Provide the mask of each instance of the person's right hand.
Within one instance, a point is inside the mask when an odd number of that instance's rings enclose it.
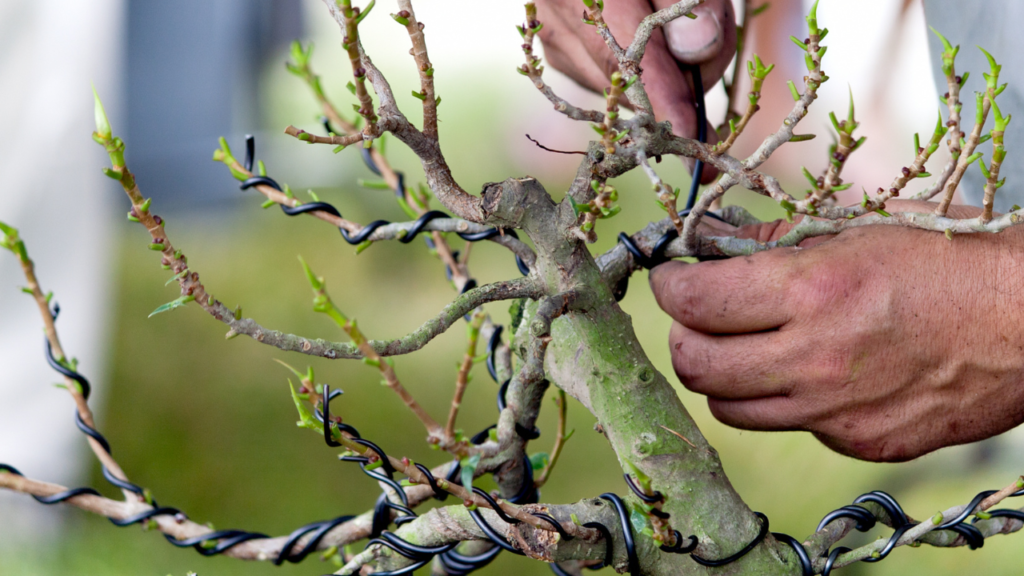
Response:
[[[675,134],[689,138],[697,138],[697,118],[690,76],[681,69],[680,65],[700,65],[704,89],[710,88],[721,78],[736,52],[736,23],[731,0],[708,0],[693,10],[698,19],[678,18],[652,35],[642,62],[644,83],[657,119],[671,121]],[[537,0],[538,18],[545,25],[540,33],[548,63],[586,88],[599,93],[609,86],[611,74],[619,68],[612,53],[594,27],[583,23],[581,17],[584,8],[580,0]],[[657,10],[671,6],[675,0],[611,0],[605,3],[603,17],[621,46],[628,46],[637,27],[644,18]],[[714,170],[704,170],[704,183],[714,178]],[[712,126],[708,129],[708,140],[713,143],[717,138]]]

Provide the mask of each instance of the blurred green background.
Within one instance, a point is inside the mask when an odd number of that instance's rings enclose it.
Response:
[[[149,488],[160,502],[219,529],[237,528],[279,535],[312,521],[371,509],[379,489],[354,466],[338,462],[315,434],[297,428],[286,380],[290,374],[273,360],[316,368],[317,381],[345,389],[334,409],[390,452],[433,465],[444,460],[426,447],[420,426],[393,395],[379,385],[376,370],[354,361],[327,361],[265,347],[245,337],[225,341],[225,327],[192,306],[150,318],[150,311],[176,297],[176,287],[163,287],[170,274],[160,268],[142,230],[125,222],[120,225],[110,381],[94,384],[106,388],[106,404],[99,408],[102,429],[132,480]],[[252,193],[229,206],[205,212],[163,213],[158,197],[153,210],[166,216],[170,239],[186,253],[211,293],[229,305],[242,304],[245,313],[267,327],[341,341],[343,336],[326,318],[311,312],[311,295],[295,256],[300,255],[325,279],[340,308],[358,319],[365,334],[374,338],[396,337],[412,330],[454,297],[441,266],[419,241],[408,245],[379,243],[357,256],[335,230],[312,218],[285,218],[278,210],[262,210]],[[704,399],[676,385],[686,406],[721,455],[732,483],[753,509],[765,512],[773,530],[801,537],[811,533],[822,515],[866,491],[887,489],[917,518],[965,501],[982,489],[1002,487],[1018,474],[1006,457],[1009,438],[947,450],[907,464],[875,465],[837,456],[805,433],[760,434],[727,429],[709,414]],[[455,175],[469,191],[485,182],[528,173],[540,178],[557,198],[573,173],[574,159],[548,155],[522,143],[522,131],[533,130],[549,137],[545,144],[582,149],[589,129],[561,118],[506,62],[517,60],[517,45],[510,23],[501,37],[512,57],[500,62],[508,73],[479,77],[479,69],[465,68],[446,74],[438,61],[442,142]],[[175,549],[156,533],[117,527],[72,509],[62,538],[46,546],[0,555],[0,575],[102,574],[111,576],[182,575],[190,569],[202,575],[320,574],[334,569],[312,557],[302,564],[281,566],[201,557],[189,549]],[[390,193],[359,188],[356,178],[371,178],[353,149],[336,156],[326,147],[311,147],[279,137],[261,138],[259,152],[271,175],[298,191],[313,187],[347,217],[362,222],[403,218]],[[624,493],[620,470],[603,437],[592,431],[594,420],[582,407],[569,401],[570,424],[576,431],[541,499],[555,504],[574,501],[609,490]],[[844,568],[842,574],[1019,574],[1022,535],[992,538],[981,551],[898,548],[884,563]],[[436,417],[446,414],[464,344],[464,330],[458,325],[422,351],[396,360],[396,370],[409,390]],[[264,126],[275,132],[289,123],[316,130],[316,112],[308,92],[282,69],[283,52],[262,76],[261,96],[267,101]],[[652,360],[675,382],[665,345],[670,320],[658,310],[646,285],[646,273],[636,274],[623,304]],[[640,173],[620,178],[623,214],[599,224],[595,254],[609,248],[619,230],[635,231],[649,220],[663,217]],[[459,425],[473,432],[495,421],[495,387],[482,365],[475,366]],[[313,64],[326,75],[325,84],[345,110],[350,94],[343,89],[345,67],[329,21],[313,35],[322,39]],[[518,276],[511,256],[498,246],[482,242],[473,248],[472,273],[482,283]],[[397,95],[408,94],[416,86],[403,42],[381,58]],[[479,574],[548,574],[548,567],[507,553]],[[393,140],[387,154],[412,183],[423,181],[416,159]],[[554,429],[554,406],[549,399],[539,424],[545,435],[531,444],[531,451],[549,451]],[[731,201],[773,219],[780,214],[761,198],[733,193]],[[658,167],[667,180],[685,188],[686,170],[671,158]],[[487,306],[498,323],[508,319],[506,302]],[[411,96],[399,98],[411,119],[419,123],[419,113]],[[89,484],[111,495],[95,465]],[[233,189],[228,176],[209,184],[212,188]]]

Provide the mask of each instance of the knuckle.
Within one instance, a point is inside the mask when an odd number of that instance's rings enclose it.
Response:
[[[819,360],[814,364],[815,375],[814,379],[822,385],[830,389],[840,387],[849,382],[854,371],[855,362],[850,350],[843,349],[825,351]]]
[[[667,287],[666,293],[671,300],[669,311],[683,325],[689,327],[695,327],[702,303],[693,283],[685,279],[680,278],[675,280],[671,285]]]
[[[674,348],[672,356],[673,367],[681,383],[690,391],[702,394],[708,394],[712,391],[709,386],[709,381],[708,377],[711,364],[709,356],[706,351],[701,350],[694,346],[687,346],[680,342],[673,344]]]
[[[882,423],[868,420],[850,418],[834,420],[812,428],[812,432],[819,441],[838,453],[868,462],[887,463],[905,462],[917,456],[908,440],[895,433]]]
[[[806,312],[808,316],[820,318],[830,310],[837,307],[854,296],[864,281],[863,277],[841,266],[825,262],[817,262],[810,265],[799,263],[791,275],[794,279],[791,285],[791,293],[800,308]]]

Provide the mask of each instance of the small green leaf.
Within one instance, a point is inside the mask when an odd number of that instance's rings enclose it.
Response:
[[[476,469],[481,459],[481,454],[476,454],[470,457],[460,460],[461,468],[461,478],[462,484],[467,490],[471,490],[473,485],[473,481]]]
[[[195,301],[195,297],[191,295],[182,296],[170,302],[164,304],[155,309],[148,317],[150,318],[157,314],[175,309],[183,306],[189,302]]]
[[[96,132],[102,139],[109,140],[112,136],[112,130],[108,120],[102,103],[94,86],[93,85],[94,101],[94,113],[96,128]]]
[[[798,91],[793,81],[788,79],[787,83],[794,101],[799,101],[801,96]]]
[[[308,265],[300,255],[298,258],[309,281],[313,290],[318,291],[323,289],[324,283],[324,278],[316,276]]]
[[[979,167],[982,172],[982,173],[986,180],[987,180],[991,179],[991,175],[989,171],[984,162],[979,162]]]
[[[390,190],[390,186],[386,182],[382,181],[371,180],[357,179],[357,183],[359,186],[371,189],[384,190]]]
[[[648,529],[648,516],[639,510],[634,508],[630,512],[630,522],[635,533],[640,533],[647,529]]]
[[[323,425],[315,419],[303,400],[301,396],[296,390],[290,378],[288,381],[293,401],[298,412],[300,420],[297,422],[297,426],[317,431],[323,434]]]
[[[187,275],[189,271],[187,270],[183,270],[182,272],[171,277],[165,284],[165,286],[169,285],[174,282],[182,278],[186,275]]]
[[[818,0],[816,0],[812,6],[808,15],[805,19],[808,25],[809,32],[812,36],[818,34],[819,30],[817,27],[817,23],[816,12],[818,5]]]
[[[371,0],[371,2],[361,11],[359,15],[355,20],[355,26],[362,22],[361,21],[367,17],[372,10],[375,5],[375,0]]]
[[[806,167],[802,167],[802,172],[804,176],[810,183],[813,188],[818,188],[817,180],[809,171]]]
[[[548,454],[544,452],[541,452],[533,454],[529,456],[532,468],[535,472],[544,469],[548,465],[550,458]]]
[[[566,195],[574,212],[575,217],[578,218],[580,214],[585,210],[589,212],[589,204],[578,204],[575,200],[571,195]]]

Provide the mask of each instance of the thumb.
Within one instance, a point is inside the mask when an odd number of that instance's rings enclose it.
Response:
[[[676,59],[686,64],[703,64],[719,54],[724,49],[725,37],[722,24],[714,11],[694,9],[693,13],[697,15],[697,19],[679,18],[668,23],[665,27],[665,32],[669,49]]]
[[[673,57],[683,64],[700,65],[705,84],[710,87],[722,77],[735,55],[737,45],[736,18],[731,0],[708,0],[703,4],[696,7],[692,12],[697,19],[679,18],[668,23],[664,28],[668,48]],[[653,0],[656,10],[673,4],[673,0]]]

